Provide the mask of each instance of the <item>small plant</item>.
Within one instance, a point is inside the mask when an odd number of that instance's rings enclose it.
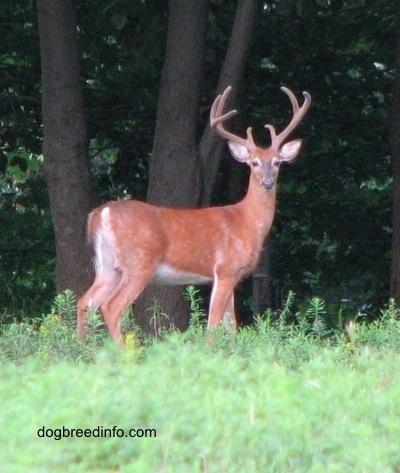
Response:
[[[164,326],[163,319],[169,320],[168,315],[164,313],[161,306],[158,301],[154,299],[152,305],[147,310],[152,314],[150,318],[150,322],[153,327],[153,333],[156,340],[160,337],[163,331]]]
[[[62,330],[63,329],[68,327],[64,324],[63,325],[60,315],[56,313],[52,309],[51,313],[43,317],[39,327],[39,334],[45,338],[49,338],[51,336],[55,334],[59,335],[59,331],[62,326]]]
[[[101,315],[98,311],[92,308],[89,308],[88,313],[88,332],[89,336],[90,334],[94,335],[95,333],[100,331],[100,329],[104,329],[105,324]]]
[[[122,360],[128,363],[137,362],[142,354],[145,348],[141,344],[139,338],[135,332],[128,332],[125,337],[125,349],[122,353]]]
[[[400,319],[400,309],[397,307],[396,302],[394,298],[390,298],[388,304],[389,305],[385,308],[380,310],[382,320],[386,320],[399,321]]]
[[[293,290],[289,290],[288,294],[283,304],[283,307],[281,311],[279,311],[279,325],[280,329],[283,329],[287,322],[288,317],[292,314],[292,309],[294,302],[295,298],[295,294]]]
[[[186,287],[184,294],[184,298],[189,301],[190,305],[190,319],[189,326],[195,326],[199,327],[206,317],[206,312],[202,306],[204,301],[200,294],[200,290],[196,288],[192,285]]]
[[[70,324],[75,323],[76,311],[76,297],[73,291],[67,289],[56,296],[51,309],[52,313],[56,313],[66,321]]]
[[[353,320],[349,320],[345,325],[345,330],[347,335],[349,339],[348,347],[352,347],[355,346],[359,339],[359,324],[358,324]]]
[[[318,297],[314,297],[310,299],[308,308],[306,310],[307,317],[312,320],[311,327],[312,332],[319,337],[324,337],[331,333],[331,331],[327,329],[326,323],[324,317],[326,314],[325,305],[325,301]]]

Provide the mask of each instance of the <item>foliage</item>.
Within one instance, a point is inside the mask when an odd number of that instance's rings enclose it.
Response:
[[[88,342],[84,344],[80,343],[76,340],[75,330],[76,300],[72,292],[68,290],[56,297],[49,313],[34,319],[26,319],[20,323],[2,323],[0,336],[1,352],[0,360],[10,360],[17,363],[32,357],[39,360],[42,366],[50,365],[58,361],[70,361],[75,363],[92,361],[101,343],[102,337],[98,332],[99,320],[97,316],[89,317],[89,327]]]
[[[313,105],[308,118],[299,134],[304,138],[305,146],[298,163],[283,170],[279,186],[280,191],[278,212],[273,240],[273,274],[278,295],[285,288],[291,288],[303,296],[321,295],[331,303],[346,299],[354,311],[366,303],[381,304],[387,297],[389,274],[389,264],[391,201],[391,171],[386,129],[393,81],[394,25],[395,2],[374,2],[373,6],[363,2],[341,2],[342,8],[333,2],[306,2],[302,2],[302,15],[292,8],[281,9],[272,21],[270,13],[263,16],[256,42],[261,48],[254,48],[251,75],[249,85],[254,102],[249,105],[260,116],[260,126],[272,117],[277,123],[282,113],[286,111],[284,99],[276,96],[280,83],[292,85],[295,90],[308,90],[313,98]],[[265,30],[268,30],[269,48],[264,47]],[[299,2],[281,2],[286,5],[299,6]],[[385,35],[380,34],[385,27]]]
[[[313,328],[315,320],[323,317],[326,308],[322,300],[310,299],[295,320],[291,321],[295,302],[293,294],[286,300],[282,311],[270,317],[259,318],[255,327],[245,328],[234,335],[218,330],[211,334],[197,330],[189,331],[190,335],[170,331],[150,344],[142,345],[133,333],[128,334],[126,350],[122,350],[113,343],[107,343],[99,331],[92,326],[87,340],[81,344],[75,341],[71,318],[75,310],[74,296],[67,292],[55,300],[50,313],[37,320],[3,326],[0,337],[0,360],[2,416],[0,463],[7,471],[81,472],[98,471],[255,471],[278,472],[397,471],[400,466],[398,443],[400,428],[398,421],[400,389],[397,376],[400,359],[400,326],[399,311],[391,301],[382,311],[383,317],[374,324],[366,324],[359,315],[351,322],[353,333],[337,330],[328,336]],[[125,429],[122,437],[74,436],[71,429],[114,429]],[[124,435],[131,429],[155,429],[155,436],[132,438]],[[194,314],[199,311],[198,294],[191,292]],[[37,433],[43,426],[48,436]]]
[[[24,311],[35,311],[47,298],[49,302],[54,292],[54,269],[55,259],[52,229],[47,197],[42,179],[35,178],[18,180],[14,178],[11,186],[7,184],[2,190],[0,182],[0,227],[2,228],[0,246],[0,312],[6,312],[15,316]]]
[[[0,315],[3,311],[18,317],[24,309],[32,310],[45,301],[50,301],[54,291],[54,250],[48,201],[42,174],[41,137],[40,82],[40,62],[38,45],[38,36],[35,11],[31,2],[14,2],[3,6],[0,13],[0,24],[2,39],[0,50],[0,62],[1,66],[0,83],[0,224],[1,231],[0,244]]]

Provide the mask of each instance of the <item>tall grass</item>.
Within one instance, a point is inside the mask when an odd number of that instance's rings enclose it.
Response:
[[[217,330],[210,335],[203,329],[201,305],[195,292],[191,294],[193,318],[190,329],[184,334],[169,332],[154,341],[143,341],[132,327],[127,327],[126,350],[119,349],[100,328],[101,321],[95,313],[91,317],[89,338],[83,343],[76,343],[74,331],[74,299],[69,292],[57,299],[50,313],[31,322],[4,326],[0,335],[0,399],[1,403],[0,456],[1,471],[14,472],[237,472],[400,472],[400,388],[399,377],[400,355],[400,323],[397,309],[392,301],[382,312],[382,318],[368,325],[358,313],[344,330],[328,329],[325,324],[325,306],[322,300],[310,300],[299,313],[293,313],[292,300],[288,299],[280,312],[257,319],[255,326],[232,334]],[[94,432],[112,432],[113,428],[124,436],[90,437],[71,435],[72,429],[90,429]],[[154,435],[135,437],[125,436],[130,429]]]

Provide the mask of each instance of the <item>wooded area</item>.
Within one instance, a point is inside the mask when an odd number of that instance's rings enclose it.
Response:
[[[254,305],[258,312],[268,306],[279,306],[290,289],[296,293],[298,304],[314,294],[327,299],[328,307],[377,315],[377,309],[392,296],[400,303],[400,9],[394,0],[331,0],[239,1],[203,0],[96,0],[92,2],[39,0],[35,2],[10,2],[0,10],[1,45],[0,106],[0,313],[12,318],[44,309],[55,293],[69,287],[80,295],[90,283],[90,256],[84,237],[86,216],[92,207],[108,199],[131,197],[172,206],[193,207],[237,201],[246,192],[247,167],[233,161],[225,144],[208,126],[209,109],[217,93],[232,84],[235,95],[228,106],[240,110],[231,130],[244,135],[247,127],[252,125],[257,142],[268,145],[264,124],[272,122],[282,128],[291,112],[278,87],[286,85],[299,94],[305,89],[314,97],[311,110],[296,135],[304,140],[303,151],[297,162],[282,169],[278,186],[278,208],[273,230],[255,278],[244,281],[238,290],[238,304],[243,323],[250,322]],[[135,314],[143,328],[149,320],[145,310],[156,296],[173,323],[182,329],[188,324],[181,288],[159,288],[144,296]],[[257,301],[252,296],[252,281],[257,289]]]

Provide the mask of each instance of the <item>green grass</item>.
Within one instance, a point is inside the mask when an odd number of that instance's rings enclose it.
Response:
[[[322,328],[318,320],[324,308],[313,311],[311,301],[295,324],[284,323],[287,313],[281,312],[277,322],[261,318],[255,327],[232,335],[217,330],[210,337],[196,321],[186,334],[170,333],[155,342],[139,343],[135,332],[128,335],[127,348],[122,351],[97,331],[94,317],[88,341],[81,344],[75,342],[69,307],[55,307],[52,312],[31,324],[13,324],[3,328],[0,337],[0,399],[1,405],[0,470],[10,472],[241,472],[321,472],[383,473],[400,471],[400,323],[397,310],[392,303],[382,313],[382,319],[372,324],[350,323],[347,334]],[[92,429],[155,429],[156,435],[145,438],[115,437],[102,438],[69,436],[61,439],[39,437],[37,433],[43,426],[47,429]]]

